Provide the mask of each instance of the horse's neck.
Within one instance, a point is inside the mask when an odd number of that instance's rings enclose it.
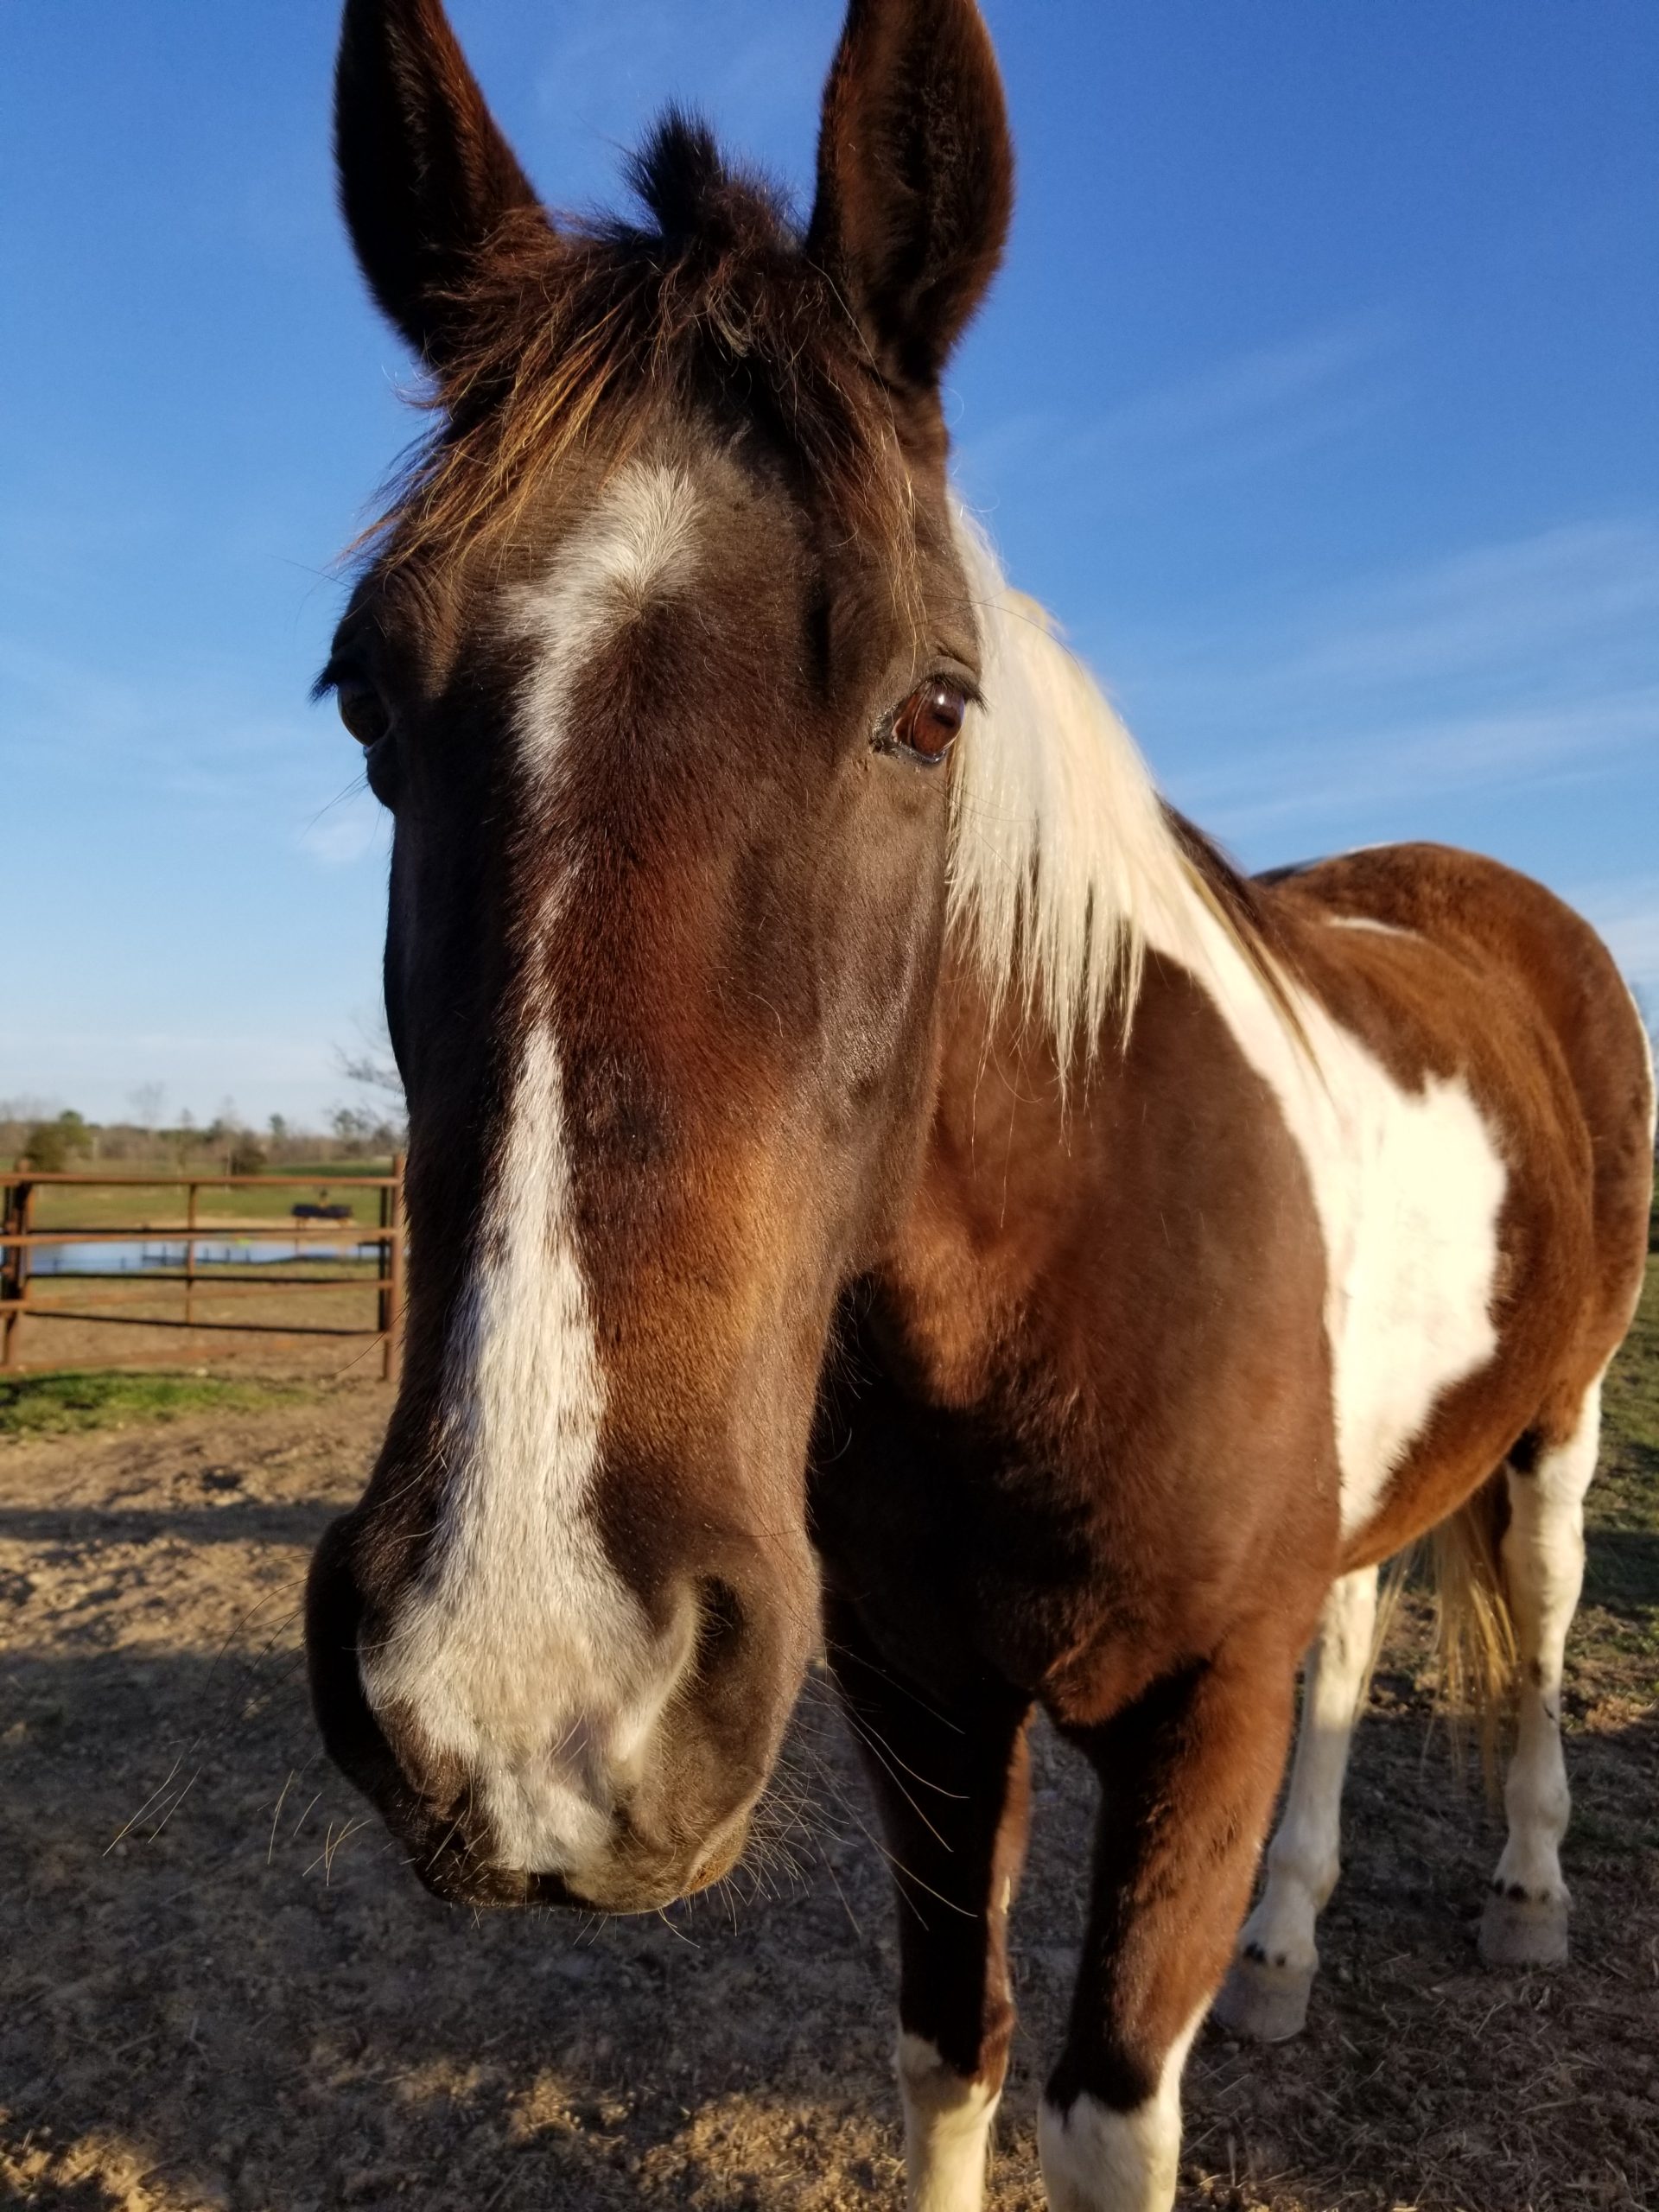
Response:
[[[941,1055],[937,1107],[924,1173],[886,1274],[899,1325],[925,1346],[944,1395],[957,1395],[986,1343],[1008,1340],[1007,1314],[1034,1310],[1066,1272],[1066,1251],[1084,1217],[1122,1227],[1127,1202],[1113,1146],[1135,1154],[1153,1207],[1166,1167],[1154,1140],[1181,1125],[1184,1087],[1224,1079],[1243,1057],[1271,1082],[1296,1048],[1248,925],[1229,918],[1237,887],[1164,808],[1142,757],[1104,696],[1040,611],[1007,587],[984,539],[963,516],[957,540],[981,621],[988,708],[966,734],[954,774],[948,957],[940,1001]],[[1181,1028],[1185,1061],[1174,1066],[1128,1042],[1152,1016]],[[1150,1126],[1153,1142],[1128,1136]]]
[[[1129,1274],[1144,1265],[1151,1239],[1159,1258],[1211,1179],[1236,1183],[1266,1094],[1251,1069],[1253,1040],[1290,1062],[1298,1050],[1267,989],[1211,916],[1193,916],[1180,951],[1151,942],[1128,1037],[1121,1012],[1110,1014],[1085,1070],[1076,1060],[1065,1083],[1049,1033],[1022,1001],[988,992],[971,957],[950,959],[941,992],[938,1083],[923,1173],[882,1275],[893,1317],[931,1394],[945,1402],[977,1403],[991,1367],[1028,1351],[1044,1358],[1043,1328],[1058,1325],[1079,1295],[1081,1255],[1091,1297],[1116,1268]]]
[[[881,1274],[893,1319],[926,1376],[929,1394],[960,1405],[977,1402],[991,1346],[1006,1341],[1009,1319],[1052,1268],[1055,1242],[1076,1193],[1077,1116],[1108,1116],[1132,1073],[1119,1054],[1103,1054],[1082,1099],[1065,1091],[1055,1052],[1042,1025],[1010,998],[993,999],[970,957],[949,961],[941,991],[938,1081],[925,1163],[909,1211]]]

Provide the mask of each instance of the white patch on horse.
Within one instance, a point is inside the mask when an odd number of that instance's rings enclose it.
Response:
[[[1213,996],[1244,1057],[1272,1089],[1305,1162],[1323,1235],[1326,1262],[1325,1319],[1332,1357],[1344,1534],[1363,1531],[1382,1506],[1391,1478],[1446,1391],[1487,1364],[1498,1345],[1491,1309],[1499,1262],[1498,1222],[1510,1178],[1498,1141],[1461,1076],[1426,1076],[1418,1090],[1402,1085],[1365,1045],[1306,992],[1287,985],[1308,1044],[1295,1039],[1261,980],[1222,928],[1211,921],[1197,975]]]
[[[897,2064],[903,2105],[909,2212],[981,2212],[991,2133],[1001,2091],[983,2082],[966,2080],[949,2066],[932,2043],[906,2031],[900,2035]]]
[[[1416,933],[1401,925],[1368,916],[1335,913],[1325,917],[1329,926],[1351,930],[1366,931],[1397,938],[1411,938]]]
[[[362,1656],[363,1682],[372,1706],[416,1727],[426,1751],[457,1764],[489,1826],[501,1866],[576,1876],[606,1850],[615,1793],[635,1776],[651,1732],[691,1657],[690,1622],[659,1638],[608,1559],[592,1510],[605,1389],[571,1211],[559,1046],[548,1021],[531,1008],[505,1107],[504,1136],[485,1192],[470,1276],[458,1300],[446,1353],[441,1452],[447,1478],[428,1560],[382,1644]],[[518,749],[533,802],[563,772],[573,695],[582,670],[619,627],[688,573],[696,501],[679,473],[634,466],[620,473],[597,512],[564,545],[542,584],[515,594],[514,626],[542,648],[518,706]],[[555,922],[561,891],[555,886],[543,924]]]
[[[1039,2110],[1039,2142],[1041,2171],[1051,2212],[1169,2212],[1177,2194],[1181,2135],[1180,2083],[1188,2051],[1208,2009],[1208,1999],[1178,2037],[1165,2060],[1157,2088],[1140,2107],[1118,2112],[1085,2093],[1064,2113],[1045,2100]]]

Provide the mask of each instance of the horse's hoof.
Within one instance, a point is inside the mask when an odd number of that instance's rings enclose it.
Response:
[[[1314,1971],[1242,1955],[1236,1958],[1228,1977],[1212,2006],[1211,2017],[1225,2031],[1268,2044],[1287,2040],[1300,2033],[1306,2024]]]
[[[1478,1938],[1480,1959],[1488,1967],[1503,1969],[1546,1968],[1561,1966],[1568,1960],[1568,1905],[1564,1895],[1529,1895],[1513,1885],[1488,1896]]]

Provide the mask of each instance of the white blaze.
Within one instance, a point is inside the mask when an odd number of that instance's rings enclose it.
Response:
[[[629,1779],[690,1655],[690,1625],[660,1639],[607,1556],[593,1510],[606,1392],[572,1213],[559,1043],[544,1010],[528,1007],[499,1152],[486,1190],[469,1278],[458,1301],[446,1353],[439,1521],[419,1582],[407,1593],[384,1645],[362,1656],[364,1685],[376,1709],[397,1707],[417,1724],[427,1750],[457,1761],[490,1823],[501,1865],[571,1874],[604,1851],[615,1785]],[[594,515],[564,543],[542,582],[513,594],[512,621],[538,651],[518,714],[517,740],[529,806],[549,795],[564,772],[572,699],[579,677],[612,636],[688,572],[696,499],[683,474],[635,465],[618,473]],[[576,855],[565,855],[542,923],[551,930]]]
[[[596,511],[561,548],[542,582],[513,593],[509,611],[511,628],[536,645],[540,654],[520,705],[518,744],[530,787],[553,783],[562,773],[571,696],[579,676],[610,640],[654,602],[683,588],[692,571],[698,499],[689,477],[678,469],[633,463],[617,472]]]

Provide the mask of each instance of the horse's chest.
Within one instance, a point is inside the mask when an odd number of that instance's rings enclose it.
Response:
[[[1217,1411],[1193,1404],[1187,1421],[1083,1422],[1058,1432],[1015,1401],[960,1414],[918,1403],[887,1376],[871,1377],[830,1424],[839,1447],[814,1479],[814,1530],[833,1596],[850,1600],[892,1662],[918,1680],[944,1688],[954,1672],[984,1668],[1041,1697],[1062,1718],[1083,1720],[1120,1706],[1169,1667],[1210,1646],[1221,1625],[1261,1605],[1270,1561],[1289,1548],[1313,1586],[1335,1562],[1336,1516],[1322,1363],[1307,1346],[1308,1376],[1268,1406],[1255,1432],[1226,1438]],[[1287,1602],[1281,1576],[1273,1603]]]

